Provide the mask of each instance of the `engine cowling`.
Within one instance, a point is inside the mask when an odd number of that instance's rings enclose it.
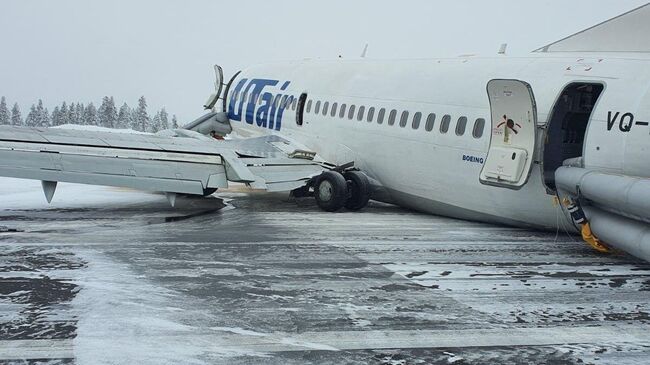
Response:
[[[194,131],[206,135],[211,135],[214,131],[214,134],[222,137],[232,132],[232,128],[226,112],[211,112],[199,117],[199,118],[183,127],[183,129]]]

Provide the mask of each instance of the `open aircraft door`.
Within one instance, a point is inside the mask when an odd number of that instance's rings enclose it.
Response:
[[[480,175],[480,180],[483,184],[515,189],[521,188],[528,180],[532,167],[536,141],[537,120],[535,99],[529,83],[517,80],[492,80],[488,83],[487,88],[491,109],[491,138],[487,158]]]

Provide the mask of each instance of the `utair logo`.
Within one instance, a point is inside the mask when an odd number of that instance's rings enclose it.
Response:
[[[284,82],[277,93],[265,91],[266,88],[271,88],[280,84],[280,80],[260,79],[243,79],[238,82],[235,88],[229,103],[228,112],[228,116],[230,120],[239,121],[244,121],[248,124],[271,129],[277,131],[281,130],[282,120],[284,111],[293,101],[294,97],[289,95],[283,95],[281,92],[286,90],[291,83],[288,81]]]

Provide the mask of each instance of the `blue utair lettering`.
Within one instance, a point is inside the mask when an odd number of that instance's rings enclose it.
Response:
[[[255,124],[260,127],[272,129],[278,131],[281,129],[283,113],[288,106],[293,100],[294,96],[284,95],[278,92],[273,92],[265,91],[266,88],[275,87],[281,82],[279,80],[261,79],[242,79],[236,85],[228,105],[228,116],[230,120],[237,121],[243,121],[251,125]],[[281,92],[286,90],[290,86],[290,81],[285,81],[280,88]]]
[[[228,118],[231,120],[241,121],[242,117],[243,101],[240,93],[242,89],[248,80],[249,79],[242,79],[237,85],[234,90],[231,97],[228,108]],[[239,106],[236,104],[239,103]]]
[[[484,158],[475,156],[467,155],[463,155],[462,160],[463,158],[463,161],[476,163],[483,164],[484,162]]]

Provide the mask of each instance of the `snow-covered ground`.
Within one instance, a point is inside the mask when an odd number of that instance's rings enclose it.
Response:
[[[97,126],[84,125],[70,124],[66,124],[58,126],[52,128],[66,129],[71,130],[81,130],[85,131],[106,132],[116,133],[131,134],[151,134],[151,133],[136,131],[132,129],[123,129],[109,128]]]
[[[650,266],[624,255],[601,256],[569,236],[479,224],[414,213],[389,205],[374,203],[362,213],[323,213],[309,200],[290,200],[284,195],[234,190],[221,192],[209,199],[180,198],[178,208],[171,209],[163,195],[119,189],[61,183],[51,205],[46,204],[39,182],[0,178],[0,225],[20,231],[0,233],[0,362],[44,358],[53,363],[72,361],[81,364],[302,364],[307,363],[348,364],[638,364],[650,362],[649,308]]]
[[[88,185],[59,183],[51,204],[48,204],[43,193],[40,181],[3,178],[0,178],[0,209],[7,210],[45,210],[68,209],[88,207],[92,209],[101,208],[118,208],[127,205],[140,204],[157,201],[164,199],[164,195],[146,193],[120,188],[99,187]]]

